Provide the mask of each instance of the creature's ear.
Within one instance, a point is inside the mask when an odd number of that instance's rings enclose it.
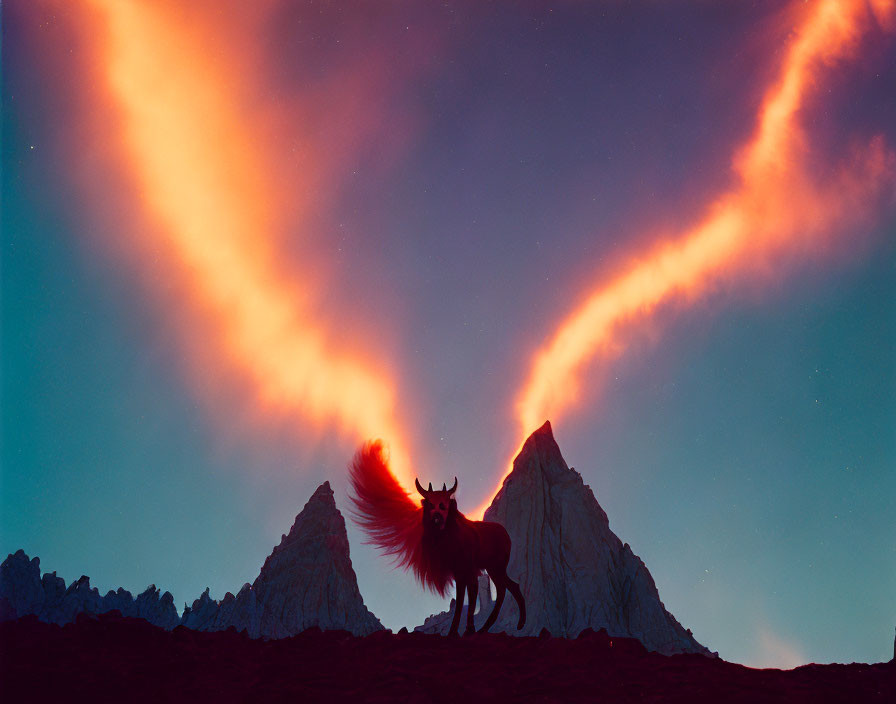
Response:
[[[449,508],[449,512],[452,512],[457,513],[458,509],[457,508],[457,503],[456,499],[452,498],[450,500]]]
[[[428,500],[424,498],[425,499],[421,499],[420,503],[424,510],[426,510],[430,505],[429,501]]]

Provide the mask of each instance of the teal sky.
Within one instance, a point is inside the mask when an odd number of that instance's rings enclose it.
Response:
[[[332,253],[333,287],[322,296],[323,315],[342,316],[353,304],[382,315],[408,405],[414,409],[423,481],[459,477],[461,509],[472,510],[494,483],[515,443],[512,406],[533,351],[613,259],[643,241],[643,231],[693,221],[726,181],[732,154],[750,133],[763,87],[774,70],[774,2],[736,2],[717,10],[707,3],[610,5],[602,10],[567,4],[550,13],[536,5],[500,3],[477,9],[457,3],[429,11],[398,3],[371,22],[369,52],[407,52],[400,26],[422,27],[439,41],[439,53],[426,72],[383,98],[389,113],[415,116],[397,157],[368,154],[347,170],[332,204],[319,217],[318,252]],[[792,263],[761,286],[731,289],[665,319],[655,339],[634,346],[605,372],[599,391],[553,429],[567,462],[581,472],[609,516],[611,529],[647,563],[666,606],[697,639],[729,660],[757,665],[888,660],[892,656],[896,583],[896,210],[891,196],[838,238],[850,245]],[[125,246],[133,234],[102,219],[103,204],[85,196],[85,170],[74,167],[72,142],[89,89],[77,57],[85,42],[61,3],[13,1],[2,10],[2,433],[0,489],[0,553],[22,549],[68,581],[86,573],[100,590],[158,585],[183,606],[209,586],[216,599],[250,581],[316,487],[328,478],[345,513],[346,467],[354,441],[284,424],[248,425],[237,398],[224,424],[188,382],[170,310],[152,298],[108,236]],[[834,71],[826,101],[809,114],[819,164],[878,134],[896,150],[896,38],[880,32],[857,63]],[[296,4],[266,30],[275,71],[260,102],[288,93],[311,72],[343,64],[342,48],[359,24],[350,4],[309,16],[309,5]],[[388,627],[412,626],[446,606],[374,553],[349,522],[353,562],[366,603]],[[302,257],[299,242],[284,257]],[[399,119],[383,133],[406,129]]]

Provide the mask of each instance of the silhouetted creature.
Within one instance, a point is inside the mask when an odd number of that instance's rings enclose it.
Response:
[[[355,456],[350,468],[351,481],[356,495],[350,497],[354,505],[353,516],[371,538],[371,542],[388,554],[394,555],[399,565],[412,569],[421,583],[444,597],[452,580],[457,586],[456,610],[448,635],[457,635],[465,591],[469,599],[466,634],[474,632],[473,622],[479,577],[484,569],[495,585],[497,596],[494,608],[480,631],[486,631],[495,623],[507,590],[513,595],[519,607],[520,616],[517,628],[522,629],[526,619],[525,603],[518,584],[507,576],[506,570],[510,555],[511,541],[506,529],[498,523],[468,520],[458,509],[453,495],[457,488],[457,478],[451,489],[433,490],[431,482],[426,490],[415,480],[416,488],[423,498],[419,507],[402,488],[388,469],[379,441],[366,444]]]

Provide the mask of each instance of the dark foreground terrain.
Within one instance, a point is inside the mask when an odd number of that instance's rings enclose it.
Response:
[[[757,670],[697,655],[664,656],[646,653],[639,642],[588,632],[576,640],[485,635],[460,640],[430,635],[380,633],[361,639],[342,632],[307,631],[291,639],[265,642],[230,632],[206,633],[179,627],[171,633],[142,621],[109,614],[62,627],[41,623],[31,617],[0,625],[0,698],[4,701],[82,700],[107,701],[247,701],[350,702],[391,701],[471,703],[478,701],[667,701],[896,702],[896,664],[809,665],[789,671]]]

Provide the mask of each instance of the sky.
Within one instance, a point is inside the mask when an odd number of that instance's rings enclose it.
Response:
[[[151,583],[189,604],[208,586],[216,599],[250,581],[317,486],[327,479],[347,516],[347,462],[364,439],[384,437],[401,483],[459,480],[459,508],[474,517],[489,503],[526,435],[548,418],[566,460],[594,491],[614,530],[647,564],[667,609],[704,644],[728,660],[755,666],[889,660],[896,623],[896,48],[896,9],[890,0],[492,3],[255,2],[6,1],[2,8],[2,470],[0,477],[0,553],[22,549],[68,581],[86,573],[101,591],[122,586],[137,593]],[[447,606],[375,552],[348,519],[352,558],[365,602],[387,627],[412,626]]]

